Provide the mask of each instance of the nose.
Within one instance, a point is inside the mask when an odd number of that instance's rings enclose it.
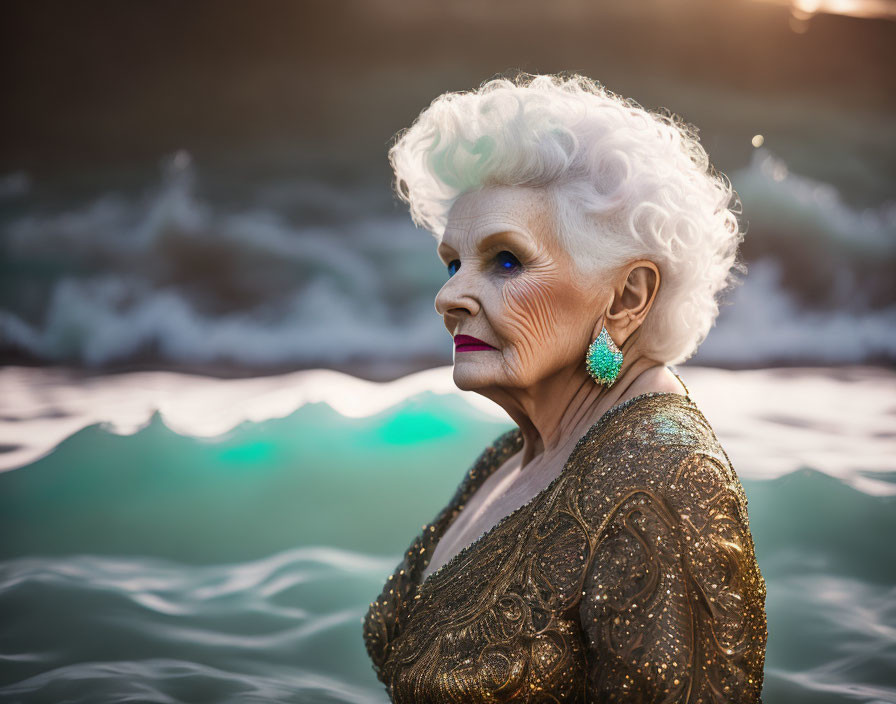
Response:
[[[435,310],[447,321],[449,316],[475,316],[480,311],[480,305],[473,287],[473,283],[462,268],[447,280],[435,297]]]

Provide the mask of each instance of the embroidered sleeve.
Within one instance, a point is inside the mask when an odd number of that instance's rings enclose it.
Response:
[[[746,511],[746,498],[734,474],[712,456],[696,453],[687,455],[665,481],[628,489],[617,496],[593,552],[584,581],[580,615],[587,648],[589,702],[760,703],[766,640],[765,585],[756,562]]]

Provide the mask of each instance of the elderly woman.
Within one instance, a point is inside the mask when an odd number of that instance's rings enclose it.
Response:
[[[396,141],[390,151],[397,192],[409,205],[414,221],[434,233],[448,276],[434,303],[454,341],[454,382],[499,403],[518,427],[499,436],[470,466],[449,504],[417,535],[364,620],[364,639],[376,672],[394,702],[760,702],[766,642],[765,584],[756,561],[743,489],[727,455],[678,374],[669,368],[693,355],[718,315],[717,294],[734,284],[738,246],[743,237],[733,207],[738,201],[728,181],[711,166],[693,128],[667,112],[652,113],[579,75],[521,75],[489,81],[475,91],[441,95]]]

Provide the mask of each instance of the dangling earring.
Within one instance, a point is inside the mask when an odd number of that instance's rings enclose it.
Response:
[[[623,354],[611,338],[605,326],[603,326],[600,334],[589,346],[586,356],[586,368],[589,374],[598,384],[602,384],[611,387],[615,382],[623,360]]]

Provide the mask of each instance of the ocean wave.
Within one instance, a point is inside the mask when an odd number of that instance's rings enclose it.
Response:
[[[156,702],[386,702],[385,694],[370,670],[359,633],[366,605],[400,557],[379,558],[341,549],[314,547],[289,550],[261,559],[221,565],[189,565],[151,557],[84,555],[21,558],[0,562],[0,601],[5,613],[0,701],[114,702],[134,699]],[[894,516],[883,499],[861,495],[815,472],[788,479],[751,485],[751,525],[768,593],[769,646],[766,658],[764,701],[806,704],[822,701],[894,701],[896,690],[887,676],[896,666],[896,618],[892,567],[872,564],[874,552],[886,543]],[[849,540],[830,540],[833,518],[799,505],[808,491],[819,505],[839,505],[847,522],[876,528],[858,559]],[[803,528],[795,533],[781,532],[784,517]]]
[[[264,304],[252,310],[211,315],[202,313],[183,293],[173,289],[156,289],[143,281],[110,275],[83,280],[67,278],[55,283],[43,326],[33,326],[14,314],[0,311],[0,342],[18,346],[46,361],[76,361],[92,368],[127,360],[147,350],[153,350],[160,362],[208,363],[226,361],[257,368],[277,365],[323,363],[338,364],[360,359],[406,359],[450,356],[451,341],[429,301],[406,304],[399,320],[395,320],[395,313],[376,298],[356,298],[326,279],[314,279],[300,290],[288,293],[275,303]]]
[[[776,237],[803,236],[817,247],[852,257],[893,259],[896,255],[896,199],[887,200],[875,207],[855,208],[845,202],[834,185],[792,172],[785,161],[764,146],[751,152],[751,161],[747,167],[733,172],[730,177],[744,204],[744,213],[749,224],[748,237],[752,228],[757,228],[766,233],[775,233]]]
[[[196,167],[183,151],[168,159],[159,185],[137,197],[107,192],[83,207],[56,213],[26,211],[8,221],[1,234],[11,276],[6,300],[0,303],[0,348],[42,360],[100,367],[136,360],[195,365],[229,363],[257,370],[293,364],[320,366],[379,361],[451,361],[451,343],[434,308],[434,297],[447,275],[434,253],[431,235],[414,228],[406,216],[381,211],[368,188],[350,192],[321,184],[295,182],[291,210],[284,183],[255,187],[251,201],[234,206],[199,196]],[[754,253],[745,282],[723,306],[718,322],[694,360],[704,364],[736,364],[893,362],[896,358],[896,307],[892,271],[896,263],[896,204],[856,210],[844,203],[833,186],[795,175],[768,150],[758,149],[749,166],[731,175],[748,207],[748,243]],[[329,219],[315,219],[312,203],[331,211]]]
[[[265,431],[275,446],[318,440],[316,425],[368,419],[362,436],[374,443],[385,417],[400,425],[408,422],[408,439],[438,437],[454,428],[476,424],[495,433],[511,424],[501,407],[477,394],[458,390],[452,379],[452,367],[433,368],[386,382],[373,382],[330,370],[311,370],[245,379],[223,379],[161,371],[88,376],[69,370],[9,366],[0,370],[0,470],[20,467],[47,455],[67,439],[89,428],[118,435],[162,433],[231,443],[250,442],[257,431]],[[861,491],[873,495],[896,495],[896,484],[892,480],[894,446],[892,401],[896,377],[888,370],[864,367],[744,370],[736,371],[690,365],[678,367],[693,397],[709,419],[742,476],[766,479],[783,476],[807,466],[836,477]],[[286,424],[288,429],[264,430],[276,420]],[[417,422],[414,409],[423,409],[424,419]],[[64,451],[55,461],[66,462]]]
[[[229,565],[189,566],[152,558],[79,555],[56,558],[24,558],[0,563],[0,602],[13,617],[5,620],[4,644],[17,643],[19,652],[4,652],[5,673],[0,684],[0,700],[57,701],[111,702],[136,697],[141,701],[178,702],[362,702],[385,701],[345,674],[336,661],[329,664],[312,654],[358,636],[363,602],[346,602],[340,609],[327,597],[341,583],[350,582],[359,593],[369,590],[395,562],[328,547],[305,547],[247,562]]]
[[[297,667],[265,668],[266,674],[245,673],[209,666],[203,663],[167,658],[153,658],[142,660],[115,660],[74,664],[53,669],[0,689],[0,701],[21,702],[25,696],[28,702],[59,702],[60,695],[70,704],[95,704],[99,702],[149,702],[161,704],[193,704],[198,701],[207,701],[219,704],[268,704],[276,701],[285,704],[384,704],[389,700],[383,695],[378,696],[367,688],[352,685],[334,677],[328,677],[315,672],[306,672]]]
[[[891,674],[896,668],[896,588],[814,572],[775,580],[768,591],[767,610],[775,617],[770,620],[770,650],[767,654],[764,691],[778,693],[774,700],[766,696],[765,701],[819,701],[841,702],[860,701],[872,704],[896,702],[896,690]]]
[[[85,380],[56,369],[0,369],[0,442],[42,443],[43,458],[0,475],[0,582],[0,701],[72,702],[386,702],[363,648],[360,622],[415,533],[442,508],[476,454],[509,426],[509,418],[470,406],[453,384],[450,368],[434,369],[381,385],[328,370],[254,379],[223,380],[160,372],[92,376]],[[764,702],[796,704],[848,701],[892,701],[896,691],[888,680],[896,664],[896,574],[889,543],[896,528],[892,372],[868,368],[732,370],[693,367],[678,369],[726,450],[745,489],[756,556],[766,581],[769,634]],[[47,441],[61,428],[81,428],[50,449]],[[173,432],[152,409],[160,405],[184,435]]]
[[[861,363],[872,360],[882,363],[896,360],[896,304],[875,310],[847,309],[813,310],[800,305],[786,292],[782,265],[774,259],[765,258],[749,263],[746,279],[722,305],[722,312],[693,360],[702,364],[753,365],[759,360],[776,363],[813,362],[819,364]]]

